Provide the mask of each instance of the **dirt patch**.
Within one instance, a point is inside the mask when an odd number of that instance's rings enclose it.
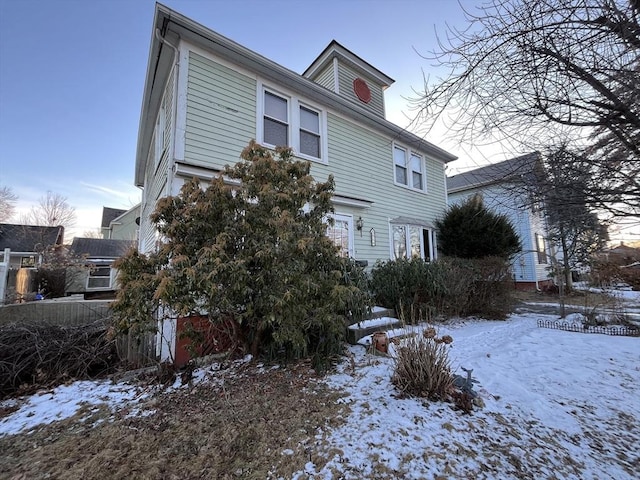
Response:
[[[185,479],[208,478],[227,479],[288,478],[311,460],[318,466],[324,462],[313,454],[321,441],[315,437],[326,428],[333,428],[341,424],[347,407],[336,402],[342,395],[323,385],[308,364],[300,363],[286,368],[266,369],[250,365],[215,374],[214,380],[156,395],[145,403],[134,407],[140,411],[133,417],[129,409],[124,409],[113,415],[105,408],[87,408],[69,419],[41,428],[34,432],[0,438],[0,462],[3,466],[0,478],[15,479],[27,478],[92,479],[120,478],[159,479]]]

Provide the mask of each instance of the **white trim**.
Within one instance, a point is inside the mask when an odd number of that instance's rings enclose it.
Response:
[[[349,207],[365,209],[370,207],[375,203],[372,201],[343,196],[336,194],[332,197],[331,201],[334,205],[347,206]]]
[[[189,57],[190,51],[188,43],[181,41],[179,50],[180,54],[179,66],[178,73],[174,79],[175,90],[174,99],[175,105],[174,128],[174,161],[184,160],[186,136],[187,98],[188,73],[189,69]]]
[[[339,66],[337,57],[333,57],[333,67],[334,87],[334,91],[337,95],[338,94],[340,93],[339,82]]]

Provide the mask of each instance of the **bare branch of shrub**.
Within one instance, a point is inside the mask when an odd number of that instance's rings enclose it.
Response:
[[[88,325],[72,326],[9,324],[0,326],[0,399],[17,392],[26,393],[44,387],[49,387],[72,379],[87,378],[94,378],[114,370],[119,363],[114,340],[107,335],[107,327],[103,321]]]
[[[404,394],[428,398],[434,400],[447,400],[449,392],[453,389],[453,382],[450,361],[448,357],[448,344],[441,340],[437,342],[434,337],[428,338],[417,336],[406,340],[397,351],[396,362],[391,382]]]

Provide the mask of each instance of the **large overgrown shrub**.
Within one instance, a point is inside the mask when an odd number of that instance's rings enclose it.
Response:
[[[443,255],[462,258],[481,258],[494,256],[508,258],[521,250],[520,240],[510,220],[505,216],[493,212],[485,206],[480,196],[472,196],[463,203],[451,205],[447,210],[442,218],[436,219],[436,226],[438,230],[439,249]]]
[[[482,259],[443,258],[428,263],[418,258],[407,260],[393,260],[376,264],[372,270],[370,286],[377,304],[394,309],[409,323],[432,319],[435,315],[445,317],[475,315],[498,319],[504,318],[511,310],[513,285],[508,265],[503,258],[490,257]]]
[[[318,365],[341,350],[348,315],[360,315],[368,306],[368,296],[360,287],[356,268],[350,261],[340,257],[335,246],[326,235],[326,217],[332,210],[333,179],[317,184],[310,174],[310,163],[294,160],[290,149],[277,148],[276,156],[253,141],[242,152],[241,161],[232,167],[228,167],[204,189],[196,180],[185,183],[178,195],[161,199],[151,217],[162,239],[157,252],[147,255],[132,253],[118,262],[121,287],[113,309],[122,330],[143,330],[152,324],[152,314],[160,308],[181,316],[206,313],[212,322],[232,321],[235,340],[255,355],[262,354],[281,359],[312,355]]]

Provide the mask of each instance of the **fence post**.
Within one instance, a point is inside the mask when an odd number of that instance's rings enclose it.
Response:
[[[4,253],[3,262],[0,263],[0,305],[4,305],[6,300],[6,292],[7,280],[8,272],[10,264],[10,248],[5,248]]]

